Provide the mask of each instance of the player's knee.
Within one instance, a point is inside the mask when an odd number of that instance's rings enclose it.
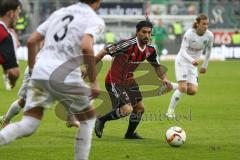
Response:
[[[96,117],[96,113],[95,109],[91,106],[89,106],[89,107],[80,112],[78,112],[74,113],[75,118],[76,118],[80,121],[85,121],[90,119],[94,119]],[[71,117],[72,117],[71,114],[68,113],[69,116],[67,117],[70,118],[69,120],[66,121],[71,121]]]
[[[187,89],[187,86],[185,85],[179,85],[178,88],[179,91],[183,93],[186,93]]]
[[[124,106],[120,108],[121,115],[124,116],[124,117],[129,115],[133,110],[132,106],[127,104],[128,105],[124,105]]]
[[[187,92],[188,95],[195,95],[197,93],[197,89],[188,89]]]
[[[138,113],[142,113],[143,114],[145,110],[144,108],[140,108],[136,109],[137,114]]]
[[[134,112],[135,111],[138,113],[144,113],[145,110],[143,105],[139,105],[141,106],[137,106],[134,108]]]

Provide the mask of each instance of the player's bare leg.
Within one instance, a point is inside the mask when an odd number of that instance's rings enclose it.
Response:
[[[190,95],[195,95],[196,94],[198,90],[198,86],[194,84],[188,83],[187,86],[187,94]]]

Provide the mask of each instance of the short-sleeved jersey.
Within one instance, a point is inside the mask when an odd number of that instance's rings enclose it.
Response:
[[[90,6],[84,3],[78,3],[68,7],[55,11],[46,21],[37,28],[37,30],[41,35],[45,36],[43,48],[40,51],[37,56],[37,60],[33,70],[32,77],[30,78],[35,79],[48,80],[51,74],[61,65],[77,57],[81,59],[76,61],[83,61],[81,55],[81,50],[80,46],[83,35],[88,34],[92,35],[95,40],[97,34],[102,33],[105,27],[104,22],[95,12]],[[78,67],[69,74],[65,82],[69,81],[75,83],[82,81],[80,69]],[[70,66],[64,66],[67,67],[72,67]]]
[[[0,23],[0,64],[2,64],[4,69],[6,70],[12,68],[16,67],[18,66],[16,56],[16,51],[17,47],[15,39],[13,34],[6,26],[1,20]]]
[[[202,66],[207,67],[208,59],[209,58],[213,44],[214,37],[212,32],[208,30],[202,35],[201,36],[196,33],[196,29],[190,28],[192,29],[187,30],[183,38],[181,48],[178,54],[181,57],[187,62],[191,62],[190,63],[194,60],[198,60],[200,58],[204,51],[206,51],[206,57],[208,57],[204,62]]]
[[[135,37],[128,40],[117,43],[106,47],[107,52],[110,56],[114,57],[113,60],[112,65],[106,76],[105,81],[106,83],[125,84],[130,84],[134,82],[133,75],[133,73],[139,65],[140,63],[146,59],[153,67],[157,67],[159,66],[159,62],[157,60],[157,55],[156,50],[153,45],[149,44],[145,45],[145,46],[142,50],[139,46],[138,41],[136,37]]]

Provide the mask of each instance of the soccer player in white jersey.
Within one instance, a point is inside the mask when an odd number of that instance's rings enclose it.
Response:
[[[173,94],[170,102],[168,110],[166,114],[169,118],[175,118],[174,112],[175,108],[179,101],[182,95],[185,93],[188,95],[196,95],[198,88],[198,70],[197,66],[199,65],[201,55],[205,52],[205,58],[201,67],[199,71],[201,75],[202,74],[206,73],[207,68],[210,55],[213,43],[214,37],[212,32],[208,30],[208,25],[209,21],[207,16],[201,13],[196,19],[191,29],[187,30],[183,38],[180,50],[176,58],[175,63],[175,68],[176,78],[178,82],[178,87]]]
[[[37,129],[42,119],[45,108],[52,104],[57,100],[71,111],[80,122],[80,128],[77,132],[76,136],[75,151],[75,160],[87,160],[88,158],[91,146],[92,132],[95,121],[95,113],[90,103],[90,99],[97,97],[99,93],[99,87],[96,78],[96,73],[95,62],[93,54],[93,45],[95,37],[104,30],[105,26],[104,22],[94,11],[100,6],[100,0],[80,0],[80,2],[71,6],[56,11],[42,24],[38,27],[36,32],[35,32],[29,37],[28,42],[29,59],[28,63],[31,76],[30,82],[26,103],[24,110],[24,115],[21,121],[10,124],[0,131],[0,145],[4,145],[18,138],[33,134]],[[90,83],[90,88],[86,88],[86,84],[81,77],[81,72],[79,67],[83,61],[87,65]],[[35,64],[36,47],[44,38],[44,45],[37,55],[37,59]]]
[[[28,86],[30,79],[29,71],[28,66],[25,70],[24,74],[24,78],[21,86],[19,90],[18,95],[19,99],[15,100],[11,105],[8,110],[6,114],[2,116],[0,116],[0,128],[3,128],[8,125],[13,117],[17,115],[20,111],[20,110],[24,108],[26,102],[26,98],[27,94]],[[70,128],[71,127],[79,127],[80,125],[80,123],[76,120],[75,119],[73,115],[69,114],[66,120],[66,126]]]

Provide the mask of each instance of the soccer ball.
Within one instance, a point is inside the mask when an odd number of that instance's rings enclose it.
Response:
[[[184,130],[180,127],[175,126],[170,128],[166,131],[166,139],[167,143],[171,146],[178,147],[184,144],[186,140],[186,134]]]

